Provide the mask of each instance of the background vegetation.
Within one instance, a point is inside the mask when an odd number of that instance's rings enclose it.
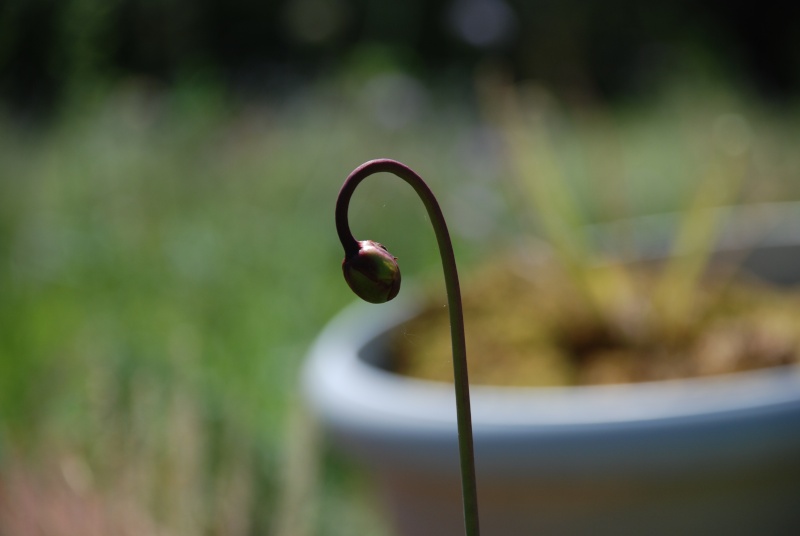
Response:
[[[298,376],[305,351],[325,321],[353,298],[342,281],[332,215],[336,193],[348,171],[366,159],[387,155],[413,165],[439,193],[465,274],[478,261],[535,236],[537,223],[507,183],[507,154],[483,86],[500,72],[533,96],[526,111],[544,119],[552,160],[579,199],[586,222],[681,207],[716,154],[748,154],[743,200],[793,200],[800,192],[796,93],[800,68],[795,16],[763,6],[755,12],[715,2],[641,4],[616,0],[603,3],[482,1],[386,3],[366,1],[201,2],[124,0],[8,1],[0,9],[0,535],[149,534],[239,534],[318,535],[383,534],[381,515],[356,470],[320,443],[300,404]],[[360,188],[351,208],[354,232],[385,242],[399,256],[408,279],[439,283],[434,241],[422,208],[403,184],[375,179]]]

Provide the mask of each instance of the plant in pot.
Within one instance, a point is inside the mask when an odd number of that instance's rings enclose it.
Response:
[[[313,408],[335,441],[371,470],[399,535],[453,535],[477,529],[477,502],[482,532],[506,536],[551,534],[795,534],[800,524],[800,299],[783,285],[800,281],[800,207],[793,204],[705,209],[709,197],[720,200],[719,173],[699,185],[698,203],[675,221],[675,216],[642,218],[592,230],[593,242],[604,244],[623,230],[628,239],[622,251],[604,245],[602,260],[594,260],[561,225],[568,203],[556,182],[539,182],[538,199],[562,203],[558,211],[543,201],[537,207],[553,246],[550,256],[513,255],[488,267],[465,287],[463,306],[472,389],[453,392],[448,330],[458,331],[450,315],[456,305],[406,296],[384,307],[358,305],[347,309],[330,323],[311,350],[304,381]],[[344,272],[354,291],[367,284],[369,301],[386,301],[398,292],[394,260],[382,247],[352,239],[346,226],[346,203],[337,205],[337,223],[346,253]],[[377,160],[354,171],[362,178],[374,171],[413,174],[400,164]],[[470,398],[475,474],[471,476],[469,429],[462,418]],[[510,129],[520,147],[515,161],[527,164],[525,131]],[[365,245],[376,266],[351,271]],[[671,254],[666,246],[675,225],[679,230]],[[466,379],[456,366],[456,386]]]

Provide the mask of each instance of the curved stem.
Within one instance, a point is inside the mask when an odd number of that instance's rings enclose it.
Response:
[[[335,216],[337,232],[347,257],[357,253],[359,248],[358,242],[351,234],[347,216],[350,199],[359,183],[372,174],[386,172],[396,175],[412,186],[424,204],[434,229],[442,260],[450,319],[460,458],[466,532],[467,536],[479,536],[477,493],[475,473],[473,440],[462,304],[454,252],[443,214],[434,195],[422,178],[405,165],[391,159],[380,159],[366,162],[354,170],[346,179],[338,196]]]

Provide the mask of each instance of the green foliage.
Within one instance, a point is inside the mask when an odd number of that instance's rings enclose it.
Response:
[[[341,252],[333,231],[333,200],[343,176],[368,154],[395,152],[410,160],[427,162],[432,146],[417,148],[419,133],[427,130],[433,145],[444,143],[457,126],[417,125],[395,132],[326,105],[325,88],[296,102],[232,106],[211,90],[190,86],[163,94],[144,84],[119,87],[102,105],[89,102],[51,128],[37,130],[0,122],[0,442],[11,455],[0,460],[4,465],[46,467],[46,459],[75,458],[92,491],[130,498],[153,523],[181,534],[235,534],[225,523],[239,520],[258,534],[270,528],[282,491],[279,485],[287,410],[296,398],[298,370],[306,349],[324,322],[352,296],[341,283]],[[388,190],[371,192],[393,214],[414,199]],[[434,255],[411,250],[409,238],[397,242],[419,273]],[[403,232],[429,233],[423,216],[407,222]],[[360,227],[381,215],[355,210]],[[241,502],[229,505],[228,493],[239,493]]]

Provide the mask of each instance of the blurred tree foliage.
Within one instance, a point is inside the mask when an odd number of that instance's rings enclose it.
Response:
[[[667,0],[609,0],[593,2],[574,0],[413,0],[398,2],[367,0],[6,0],[0,3],[0,99],[15,109],[48,110],[63,100],[126,77],[144,76],[165,85],[199,76],[212,79],[233,90],[259,94],[292,89],[298,82],[339,71],[359,49],[377,44],[401,51],[418,74],[430,80],[463,81],[483,59],[501,59],[521,78],[535,78],[566,90],[576,89],[610,99],[646,93],[667,78],[708,71],[751,88],[769,98],[790,96],[800,88],[800,9],[787,3]]]

